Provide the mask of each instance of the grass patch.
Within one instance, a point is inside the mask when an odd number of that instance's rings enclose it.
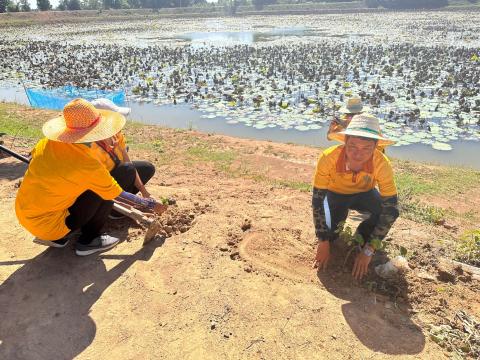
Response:
[[[274,183],[280,186],[285,187],[292,189],[297,190],[304,192],[310,192],[312,188],[312,184],[310,183],[301,182],[286,180],[272,180],[273,182]]]
[[[456,256],[457,260],[475,266],[480,266],[480,229],[475,230],[471,230],[464,232],[460,238],[457,243]]]
[[[231,165],[237,156],[235,152],[228,150],[225,151],[221,150],[217,150],[209,146],[209,144],[201,142],[190,147],[186,150],[186,154],[191,160],[198,161],[214,163],[216,167],[223,171],[229,171]]]
[[[301,182],[289,180],[277,179],[268,178],[268,177],[262,174],[252,173],[244,168],[234,173],[235,175],[240,177],[247,178],[251,179],[257,182],[267,184],[270,186],[274,186],[283,188],[287,188],[304,192],[310,192],[312,188],[312,184],[310,183]]]
[[[464,168],[433,166],[419,165],[407,161],[403,162],[397,161],[395,168],[395,179],[399,190],[403,189],[410,192],[413,195],[445,195],[449,196],[457,194],[461,194],[479,186],[480,182],[480,171],[472,169]]]
[[[41,138],[43,136],[42,134],[41,127],[28,122],[25,115],[24,117],[23,114],[11,110],[9,106],[0,106],[0,133],[5,133],[12,136],[18,136],[37,139]]]
[[[433,224],[437,224],[445,218],[446,212],[445,210],[438,207],[422,203],[422,202],[414,197],[412,192],[407,189],[399,188],[399,201],[400,215],[405,218],[409,219],[416,222],[420,222]]]

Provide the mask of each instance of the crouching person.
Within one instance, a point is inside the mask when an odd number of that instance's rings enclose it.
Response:
[[[322,153],[318,161],[315,175],[312,202],[313,214],[316,236],[319,241],[314,266],[323,269],[327,266],[330,256],[330,244],[338,238],[341,224],[347,219],[349,209],[370,213],[370,217],[359,224],[356,233],[363,237],[365,245],[356,257],[352,274],[356,279],[360,279],[367,273],[369,264],[376,249],[372,240],[376,239],[383,240],[399,215],[397,203],[397,191],[390,162],[386,156],[377,149],[378,145],[385,146],[395,143],[381,135],[378,119],[371,115],[362,114],[355,115],[345,130],[339,133],[336,139],[344,143],[327,149]]]
[[[62,115],[45,123],[42,130],[46,138],[39,141],[32,152],[32,158],[17,195],[15,206],[16,214],[20,224],[36,237],[34,241],[40,244],[56,247],[65,247],[70,239],[69,234],[74,231],[81,230],[75,248],[76,254],[82,256],[113,248],[120,239],[101,233],[102,228],[106,222],[113,206],[113,198],[129,196],[134,202],[138,197],[124,191],[101,163],[97,160],[90,143],[108,138],[119,132],[126,122],[123,115],[110,111],[97,109],[86,100],[76,99],[66,105]],[[145,204],[157,212],[163,212],[165,207],[151,199]]]
[[[125,135],[120,131],[110,138],[100,140],[92,143],[91,147],[97,158],[107,169],[123,190],[135,194],[140,193],[142,197],[146,199],[152,197],[145,186],[155,173],[155,168],[153,164],[147,161],[135,160],[131,162],[127,149]],[[97,99],[91,102],[97,109],[110,110],[126,116],[130,113],[131,109],[126,107],[117,107],[114,103],[107,99]],[[113,219],[119,219],[125,217],[113,210],[109,217]]]

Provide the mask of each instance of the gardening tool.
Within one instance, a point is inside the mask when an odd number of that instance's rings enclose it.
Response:
[[[117,211],[117,212],[122,214],[147,227],[147,230],[144,237],[143,246],[149,242],[153,239],[160,229],[160,224],[153,218],[149,216],[145,213],[135,208],[132,203],[127,202],[127,200],[114,200],[113,206],[113,210]],[[11,150],[7,148],[0,144],[0,152],[4,152],[25,163],[30,164],[30,159]]]

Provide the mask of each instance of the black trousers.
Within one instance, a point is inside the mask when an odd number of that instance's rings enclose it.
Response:
[[[137,171],[141,180],[144,185],[152,178],[155,173],[155,167],[150,162],[146,161],[134,161],[131,163],[123,163],[119,165],[114,169],[110,173],[112,176],[118,183],[124,191],[129,192],[135,194],[139,191],[134,185],[136,176],[135,171]]]
[[[69,209],[69,214],[65,221],[66,226],[72,231],[80,229],[81,233],[78,242],[84,244],[88,244],[96,237],[100,235],[103,227],[107,221],[113,207],[113,201],[103,199],[92,191],[88,190],[79,196],[75,202]],[[144,161],[135,161],[132,163],[125,163],[118,166],[110,173],[117,181],[124,191],[135,193],[139,191],[134,185],[135,179],[135,170],[138,171],[140,178],[144,184],[148,182],[155,173],[155,168],[151,163]]]
[[[328,191],[324,201],[325,218],[327,226],[330,231],[329,238],[334,241],[338,236],[336,232],[340,223],[346,221],[349,209],[370,213],[370,217],[359,224],[357,231],[363,238],[365,240],[369,240],[374,229],[379,221],[380,215],[382,210],[381,203],[381,199],[380,195],[376,189],[371,190],[371,191],[349,195],[335,193],[330,191]]]
[[[70,214],[67,217],[65,221],[66,226],[72,231],[80,229],[81,230],[81,234],[78,240],[79,243],[86,244],[90,243],[93,239],[101,234],[101,231],[108,218],[113,206],[113,201],[103,199],[95,193],[89,190],[88,190],[79,196],[73,205],[68,209]]]

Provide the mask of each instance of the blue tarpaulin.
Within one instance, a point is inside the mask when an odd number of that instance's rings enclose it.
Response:
[[[125,92],[122,90],[111,90],[113,91],[90,89],[83,89],[72,86],[63,86],[65,87],[50,89],[26,88],[25,90],[31,106],[37,108],[56,110],[62,110],[67,103],[76,98],[82,98],[91,101],[100,98],[107,98],[119,106],[123,106],[125,102]]]

